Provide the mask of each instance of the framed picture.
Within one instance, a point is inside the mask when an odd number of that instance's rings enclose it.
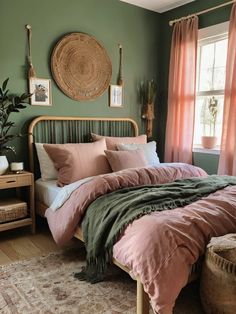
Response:
[[[29,79],[29,92],[32,94],[31,99],[31,105],[36,105],[49,106],[52,104],[51,99],[51,81],[50,79],[46,79],[33,77]]]
[[[123,90],[121,85],[110,85],[110,107],[123,107],[123,100],[122,102],[123,96]]]

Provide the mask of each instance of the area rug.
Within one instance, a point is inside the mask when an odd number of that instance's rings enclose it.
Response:
[[[83,249],[79,248],[56,253],[52,253],[46,256],[37,257],[29,260],[17,262],[12,264],[0,267],[0,314],[75,314],[118,314],[122,313],[129,314],[136,314],[136,284],[129,276],[115,266],[110,268],[106,281],[96,284],[91,284],[77,280],[73,276],[73,272],[79,271],[85,263],[85,253]],[[192,298],[187,292],[187,295],[179,298],[174,313],[179,314],[201,314],[202,312],[198,302],[196,289],[192,286]],[[150,308],[150,314],[154,312]]]

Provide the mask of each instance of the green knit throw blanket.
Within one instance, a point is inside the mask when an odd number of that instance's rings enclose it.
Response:
[[[236,185],[236,177],[212,175],[212,176],[179,180],[170,183],[135,187],[124,188],[99,197],[88,207],[82,223],[82,229],[87,253],[86,260],[86,265],[81,272],[75,274],[76,278],[94,283],[102,281],[108,264],[112,261],[113,246],[122,232],[129,223],[142,216],[155,211],[170,210],[178,207],[182,207],[198,200],[212,193],[229,185]]]

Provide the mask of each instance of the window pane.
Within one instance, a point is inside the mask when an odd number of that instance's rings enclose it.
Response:
[[[215,67],[225,67],[226,65],[227,47],[228,43],[228,39],[224,39],[224,40],[219,41],[215,43]]]
[[[225,39],[201,46],[200,51],[200,57],[198,61],[200,62],[198,76],[197,74],[199,84],[198,87],[198,92],[205,91],[216,90],[220,90],[224,89],[225,81],[225,69],[226,65],[227,45],[228,41],[229,40]]]
[[[202,46],[200,50],[200,64],[199,71],[200,69],[199,78],[199,91],[204,91],[211,90],[213,87],[213,76],[214,56],[214,43],[213,43]]]
[[[213,84],[213,88],[214,90],[221,89],[221,90],[224,89],[225,81],[226,68],[227,48],[228,41],[229,40],[225,39],[215,43],[215,58],[214,67]]]
[[[214,69],[213,84],[213,89],[216,90],[223,90],[225,88],[225,84],[226,68],[224,67],[218,67]]]
[[[200,73],[199,82],[199,91],[205,91],[212,90],[213,88],[213,84],[212,80],[213,76],[213,68],[209,68],[205,69],[201,69]]]
[[[201,136],[206,135],[204,136],[208,136],[215,135],[217,138],[217,145],[220,145],[221,141],[222,123],[223,112],[223,108],[224,96],[220,95],[215,96],[213,94],[210,96],[199,96],[196,98],[195,115],[195,125],[194,140],[194,144],[201,145]],[[209,109],[210,101],[214,97],[217,103],[216,119],[214,120],[213,112]]]
[[[202,46],[201,49],[201,69],[211,68],[213,67],[214,57],[214,43],[210,43],[212,44],[207,44]]]

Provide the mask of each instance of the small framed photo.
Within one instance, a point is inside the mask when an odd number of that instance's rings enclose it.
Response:
[[[46,79],[33,77],[29,79],[29,91],[32,95],[31,98],[31,105],[35,105],[50,106],[52,105],[51,94],[51,81],[50,79]]]
[[[110,85],[110,107],[123,107],[123,90],[121,85]]]

